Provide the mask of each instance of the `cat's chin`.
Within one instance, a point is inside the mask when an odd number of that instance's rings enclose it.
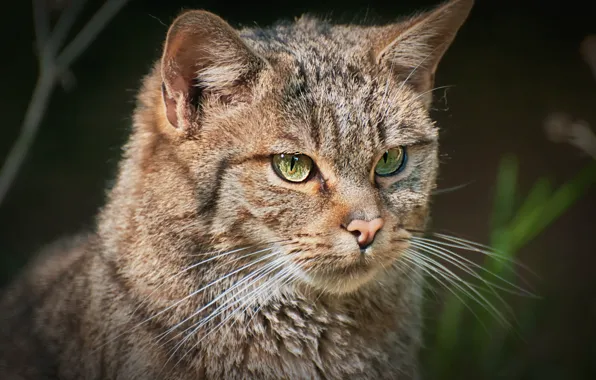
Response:
[[[365,265],[357,267],[352,267],[348,272],[343,268],[336,271],[331,270],[319,271],[305,271],[297,269],[299,280],[310,287],[323,292],[334,294],[343,294],[352,293],[369,283],[379,275],[383,268],[380,266]]]
[[[310,275],[307,282],[311,286],[319,290],[334,294],[344,294],[356,292],[356,291],[372,281],[378,274],[380,270],[375,268],[358,274],[353,276],[347,276],[344,274],[334,274]]]

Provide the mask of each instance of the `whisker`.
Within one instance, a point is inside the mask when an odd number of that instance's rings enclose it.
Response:
[[[409,271],[401,265],[404,262],[402,260],[398,260],[393,263],[392,267],[396,269],[402,274],[408,278],[413,284],[417,281],[415,279],[411,277]],[[440,298],[437,292],[434,288],[430,287],[427,288],[432,292],[435,299],[436,300],[440,299]],[[415,267],[419,267],[418,265],[414,265]],[[420,269],[424,270],[424,267]]]
[[[261,246],[271,246],[274,244],[281,244],[286,243],[291,241],[291,239],[272,239],[274,240],[269,240],[245,246],[241,248],[235,249],[230,252],[236,252],[242,250],[244,250]],[[206,256],[221,252],[216,250],[217,251],[203,252],[185,255],[188,257],[205,256]]]
[[[414,98],[411,100],[410,101],[410,102],[414,102],[415,101],[421,97],[429,93],[431,93],[437,90],[441,89],[445,89],[450,88],[455,86],[451,85],[445,85],[443,86],[439,86],[423,92],[419,94]]]
[[[488,251],[488,252],[497,254],[505,258],[504,252],[499,251],[490,246],[480,243],[469,240],[463,238],[442,233],[436,232],[432,234],[437,237],[442,238],[449,241],[462,244],[470,248],[481,248]]]
[[[432,195],[436,195],[453,192],[464,188],[468,186],[474,182],[475,181],[469,181],[469,182],[455,186],[449,187],[450,188],[437,189],[432,192]]]
[[[452,289],[449,285],[456,286],[462,293],[467,294],[467,292],[463,289],[458,284],[454,283],[451,279],[447,278],[442,273],[442,277],[448,281],[447,284],[442,280],[435,275],[430,271],[430,266],[422,261],[414,257],[410,256],[414,251],[407,249],[403,252],[407,255],[402,256],[402,259],[408,261],[413,265],[420,268],[429,276],[441,285],[445,289],[451,293],[463,304],[478,321],[483,327],[487,332],[488,330],[486,326],[477,314],[473,309],[456,291]]]
[[[204,291],[214,285],[243,270],[252,266],[266,258],[270,257],[275,254],[269,254],[258,260],[245,265],[236,270],[229,273],[217,279],[195,291],[191,292],[190,294],[179,300],[170,306],[164,309],[147,320],[142,323],[144,323],[164,313],[188,299]],[[270,247],[265,249],[261,250],[245,255],[241,259],[250,256],[272,250]]]
[[[430,265],[428,267],[445,278],[446,279],[457,280],[473,293],[467,291],[459,285],[458,285],[453,280],[451,283],[459,288],[469,297],[474,300],[488,312],[491,313],[506,326],[510,327],[510,323],[508,321],[496,307],[491,303],[474,287],[469,284],[439,262],[433,259],[420,254],[414,250],[410,250],[409,254],[417,257],[421,260]]]
[[[116,339],[139,328],[148,322],[159,316],[188,299],[189,298],[208,288],[207,286],[187,296],[139,323],[123,332],[109,339],[94,349],[95,352]],[[149,298],[170,281],[175,278],[203,264],[222,257],[248,249],[249,247],[243,247],[219,254],[213,257],[192,265],[171,276],[158,286],[144,298],[145,300]],[[270,250],[268,247],[267,249],[261,250],[244,255],[234,260],[235,261],[241,260],[247,257]],[[122,326],[126,325],[134,316],[142,305],[142,303],[140,303],[133,311],[127,320],[120,325]]]
[[[282,282],[278,287],[282,288],[287,284],[299,278],[299,273],[290,271],[290,275],[284,280]],[[252,321],[254,317],[262,307],[262,305],[259,305],[255,311],[253,312],[251,317],[247,323],[247,325]]]
[[[222,321],[212,329],[213,332],[230,318],[240,313],[241,308],[243,314],[259,296],[275,286],[280,287],[294,277],[297,275],[289,268],[284,268],[273,277],[265,281],[265,283],[259,287],[255,288],[255,289],[226,307],[226,309],[221,311],[219,314],[220,315],[229,310],[236,303],[243,301],[241,305],[236,308],[230,313],[226,319]],[[237,320],[232,322],[232,327]],[[258,309],[262,308],[260,304]],[[281,280],[279,284],[277,280]],[[251,318],[254,317],[254,313]]]
[[[224,326],[227,321],[231,319],[234,315],[234,313],[230,313],[226,318],[219,323],[205,335],[191,347],[190,347],[184,355],[179,359],[175,365],[176,365],[182,361],[188,354],[192,349],[196,347],[203,341],[212,334],[213,334]],[[267,285],[269,285],[273,286],[276,282],[270,281],[271,283]],[[195,331],[197,330],[193,330],[190,335],[192,335],[197,332]],[[281,278],[284,279],[281,276],[277,278]],[[267,289],[263,289],[264,292]]]
[[[538,275],[528,267],[524,265],[517,260],[513,259],[505,254],[491,247],[486,245],[461,238],[449,235],[438,233],[433,233],[434,236],[444,239],[453,244],[461,244],[459,245],[449,245],[449,243],[438,241],[433,241],[436,243],[455,248],[463,249],[484,254],[485,255],[498,260],[501,262],[507,262],[523,269],[535,276],[538,277]]]
[[[468,251],[476,252],[481,253],[486,256],[489,256],[494,259],[500,261],[498,262],[514,265],[519,265],[513,259],[503,256],[495,252],[488,250],[484,250],[462,243],[458,242],[454,242],[450,240],[446,242],[444,241],[428,239],[428,240],[433,242],[433,243],[447,247],[462,249]]]
[[[173,279],[179,277],[185,273],[204,264],[241,251],[254,247],[255,246],[249,246],[222,253],[212,257],[191,265],[185,268],[179,272],[169,277],[145,298],[148,298],[163,286],[165,285]],[[234,260],[237,261],[259,253],[263,251],[257,251],[252,253],[246,254]],[[200,254],[203,255],[207,255],[212,254],[212,252]],[[135,313],[140,306],[140,305],[135,309]],[[132,314],[134,315],[134,311]]]
[[[464,263],[454,257],[450,257],[450,256],[437,250],[432,247],[422,244],[418,242],[412,242],[413,246],[421,250],[425,253],[444,259],[457,267],[461,269],[475,278],[483,282],[489,289],[508,310],[510,314],[513,314],[512,310],[504,299],[495,291],[494,287],[511,293],[518,294],[514,292],[486,280],[471,269]],[[478,289],[485,290],[472,284],[468,284]],[[472,262],[470,263],[478,265]],[[461,259],[468,260],[463,258]]]
[[[206,317],[188,327],[182,331],[179,332],[166,341],[160,344],[160,347],[163,347],[170,342],[183,335],[190,330],[191,330],[186,336],[171,349],[169,356],[162,369],[162,372],[167,365],[174,357],[180,348],[182,348],[186,342],[195,335],[200,328],[229,308],[233,304],[234,296],[217,308]],[[262,276],[259,277],[245,285],[238,293],[240,293],[255,284]],[[265,268],[261,268],[257,271],[250,274],[252,276],[260,272],[261,273],[266,272]],[[241,281],[243,283],[251,279],[246,277]],[[206,334],[198,341],[200,342],[210,334]],[[178,364],[184,357],[186,354],[176,362],[174,366]],[[184,319],[186,321],[198,314],[194,312],[192,317]],[[187,352],[188,353],[197,345],[193,345]],[[163,335],[157,342],[165,337],[167,335],[161,334]],[[225,293],[229,293],[232,289],[227,289]],[[233,288],[237,288],[239,284],[235,284]],[[209,303],[213,303],[216,300],[213,300]],[[275,265],[273,269],[275,271]],[[221,294],[218,298],[221,298]]]
[[[96,351],[110,342],[125,334],[129,333],[139,328],[147,323],[177,306],[189,299],[206,290],[216,284],[243,270],[244,270],[260,262],[269,257],[273,256],[273,254],[267,254],[265,257],[253,262],[246,264],[222,277],[219,278],[191,293],[167,307],[129,329],[119,334],[105,342],[95,349]],[[261,253],[272,250],[272,248],[268,248],[260,250],[242,256],[233,260],[236,261]],[[135,310],[135,311],[139,309],[140,305]]]
[[[211,261],[212,260],[217,257],[225,256],[229,254],[237,252],[251,248],[253,248],[257,245],[250,245],[231,250],[233,251],[223,252],[221,255],[215,256],[211,258],[204,261],[205,262]],[[206,256],[210,256],[214,254],[221,252],[219,251],[208,251],[210,252],[206,252],[194,253],[186,255],[187,257]]]
[[[537,297],[524,289],[507,280],[501,276],[470,260],[461,255],[441,247],[433,245],[434,241],[425,238],[411,237],[411,244],[425,250],[430,254],[434,254],[447,260],[474,277],[488,285],[512,294],[531,297]],[[496,278],[502,281],[516,290],[509,289],[490,281],[481,276],[464,263],[467,263]]]
[[[180,342],[175,346],[166,364],[173,358],[176,353],[199,329],[218,316],[239,302],[246,300],[243,304],[236,309],[237,310],[255,299],[257,290],[265,291],[271,286],[275,284],[274,280],[284,276],[282,275],[290,269],[286,268],[279,273],[272,279],[266,281],[264,285],[255,289],[233,302],[228,301],[219,307],[206,318],[184,330],[183,333],[191,329],[193,330]],[[216,331],[236,314],[233,312],[221,321],[207,333],[186,352],[174,365],[179,364],[189,352],[201,342]],[[269,270],[250,283],[245,286],[239,293],[253,285],[261,278],[283,266],[284,262],[279,262]]]
[[[208,308],[242,284],[249,280],[255,275],[264,268],[261,268],[250,274],[245,276],[238,282],[205,305],[189,316],[169,329],[165,332],[160,334],[156,342],[160,341],[176,329],[196,316]],[[239,272],[260,262],[279,254],[276,252],[272,252],[253,262],[223,276],[195,292],[191,293],[192,294],[199,292],[216,283],[220,282],[234,274]],[[168,343],[168,342],[180,335],[178,334],[163,344]],[[189,329],[182,331],[183,333]]]

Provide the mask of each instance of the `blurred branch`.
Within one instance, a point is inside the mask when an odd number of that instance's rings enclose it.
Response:
[[[34,0],[33,5],[34,27],[37,51],[40,57],[42,56],[44,47],[47,41],[50,30],[50,23],[46,0]]]
[[[112,0],[106,2],[102,7],[91,19],[69,45],[66,46],[64,50],[57,59],[57,64],[62,67],[66,67],[70,66],[96,37],[105,26],[120,10],[129,0]]]
[[[59,53],[60,48],[64,43],[68,34],[83,8],[87,0],[74,0],[62,13],[54,29],[50,33],[49,14],[47,8],[47,0],[33,0],[33,10],[36,45],[39,56],[40,68],[39,76],[24,118],[20,134],[10,151],[0,171],[0,206],[12,185],[29,151],[37,133],[54,88],[64,75],[68,75],[69,68],[121,8],[126,4],[128,0],[107,0],[103,5],[72,41]]]
[[[580,48],[580,52],[585,62],[589,65],[591,69],[595,79],[596,79],[596,35],[590,35],[585,38],[582,43]]]
[[[590,126],[586,121],[580,120],[573,120],[571,116],[565,113],[553,113],[547,117],[545,124],[545,130],[549,139],[554,142],[566,142],[574,146],[596,159],[596,134],[591,130]],[[585,38],[581,44],[580,49],[581,56],[591,69],[596,80],[596,35],[590,35]]]
[[[576,121],[572,120],[570,116],[564,113],[553,113],[545,120],[545,130],[549,139],[554,142],[566,142],[574,146],[596,159],[596,136],[587,122],[580,120]]]
[[[87,0],[75,0],[63,11],[52,33],[51,39],[48,42],[45,47],[44,56],[55,60],[59,50],[65,42],[66,39],[76,20],[82,11]]]

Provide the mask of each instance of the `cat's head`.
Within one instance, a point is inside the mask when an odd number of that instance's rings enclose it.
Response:
[[[184,227],[175,223],[177,215],[192,215],[200,226],[201,244],[223,251],[246,245],[271,247],[282,269],[293,272],[306,283],[335,292],[352,291],[398,260],[410,233],[423,230],[427,219],[429,198],[434,187],[437,167],[438,130],[428,115],[436,67],[469,12],[474,0],[454,0],[428,13],[386,26],[333,25],[310,17],[264,29],[235,30],[220,18],[206,11],[185,12],[175,20],[168,33],[158,75],[153,78],[160,95],[150,95],[155,109],[137,116],[142,123],[153,123],[151,146],[146,170],[158,173],[152,179],[161,183],[160,199],[147,200],[148,208],[171,214],[171,226]],[[163,217],[155,227],[155,234],[168,228]]]

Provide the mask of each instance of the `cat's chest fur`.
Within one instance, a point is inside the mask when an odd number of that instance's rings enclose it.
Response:
[[[416,353],[419,346],[419,294],[418,289],[386,288],[387,284],[380,283],[359,294],[335,299],[313,295],[284,295],[279,298],[273,297],[265,304],[256,304],[249,310],[232,315],[228,312],[197,331],[182,345],[173,342],[163,346],[155,354],[159,359],[153,361],[137,357],[134,351],[116,372],[128,367],[133,376],[144,373],[143,378],[152,377],[159,378],[165,374],[181,379],[278,379],[282,378],[295,379],[407,379],[416,378]],[[140,346],[161,347],[147,339]],[[145,363],[149,367],[135,369],[134,363]],[[154,363],[161,363],[162,367],[154,368]],[[146,348],[138,352],[146,356]],[[375,298],[369,298],[374,292]],[[192,330],[187,330],[185,336]]]
[[[170,379],[175,380],[216,379],[416,379],[416,356],[420,344],[419,329],[420,288],[418,283],[401,281],[394,273],[352,295],[334,296],[317,293],[306,294],[290,293],[269,294],[265,302],[256,302],[246,310],[225,313],[192,334],[185,327],[174,330],[184,334],[163,335],[186,316],[175,313],[142,323],[157,312],[142,309],[123,293],[116,280],[92,282],[84,281],[89,276],[107,278],[112,269],[102,260],[96,258],[86,261],[82,249],[63,256],[77,271],[61,272],[59,277],[69,280],[44,295],[43,301],[13,322],[19,328],[7,333],[6,344],[15,360],[11,363],[0,362],[0,369],[12,363],[15,377],[10,377],[13,372],[4,372],[8,379],[22,379],[28,360],[35,360],[39,365],[35,373],[50,373],[49,377],[25,377],[25,379],[116,379],[137,380]],[[24,287],[28,293],[14,293],[15,299],[38,293],[37,287]],[[41,277],[34,270],[25,280]],[[28,326],[21,323],[25,317],[34,323]],[[59,281],[55,275],[47,281]],[[69,288],[72,283],[80,284],[75,288]],[[79,256],[85,261],[78,265]]]
[[[248,378],[251,374],[256,378],[303,378],[307,379],[324,378],[407,378],[408,367],[415,351],[410,352],[413,342],[418,340],[417,336],[404,337],[416,330],[409,324],[418,323],[410,318],[417,314],[411,309],[417,302],[394,299],[391,305],[389,299],[379,301],[355,297],[347,302],[336,301],[328,303],[306,299],[287,299],[282,302],[274,302],[265,306],[255,315],[246,314],[230,327],[222,329],[222,339],[207,345],[204,353],[207,373],[217,377],[225,375],[225,371],[244,373]],[[403,376],[397,376],[401,370]]]

